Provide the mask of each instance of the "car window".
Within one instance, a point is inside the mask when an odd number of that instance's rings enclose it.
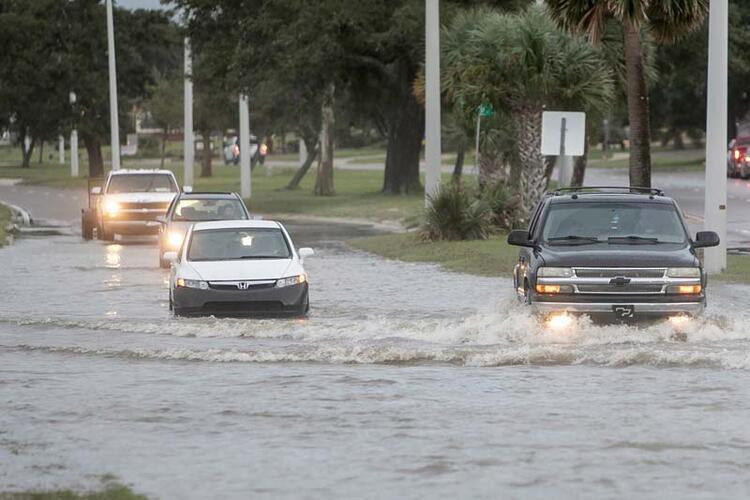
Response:
[[[188,261],[215,261],[249,259],[291,259],[291,251],[286,239],[280,229],[268,228],[226,228],[228,229],[205,230],[193,231],[188,251]]]
[[[181,199],[177,203],[172,216],[172,221],[199,221],[228,220],[247,219],[247,215],[240,201],[236,199]]]
[[[658,203],[637,203],[587,202],[579,201],[572,203],[555,203],[550,205],[543,229],[542,237],[546,241],[555,238],[564,238],[572,236],[595,238],[605,241],[612,237],[630,237],[654,239],[666,243],[686,243],[685,230],[677,210],[673,205]]]
[[[112,176],[107,189],[107,193],[111,194],[141,192],[177,192],[178,190],[171,176],[166,174],[121,174]]]

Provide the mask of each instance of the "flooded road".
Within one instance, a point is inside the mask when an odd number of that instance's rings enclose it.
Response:
[[[582,321],[563,332],[550,333],[512,300],[509,280],[480,278],[441,271],[434,266],[391,262],[350,250],[343,241],[369,228],[292,222],[288,227],[298,246],[313,246],[318,254],[306,262],[311,284],[312,315],[303,320],[173,319],[167,309],[167,271],[157,268],[157,250],[152,244],[83,242],[75,235],[20,240],[0,252],[0,491],[61,488],[94,489],[110,476],[144,494],[159,498],[338,497],[613,497],[746,497],[750,492],[750,325],[746,312],[750,288],[713,283],[707,317],[687,329],[687,341],[678,341],[667,323],[647,327],[595,326]]]

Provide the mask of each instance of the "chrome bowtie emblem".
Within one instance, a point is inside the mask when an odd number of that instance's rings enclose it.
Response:
[[[618,286],[623,286],[628,284],[632,281],[630,279],[620,276],[610,280],[610,284]]]
[[[237,285],[238,289],[242,290],[246,290],[250,287],[250,283],[248,282],[238,282]]]

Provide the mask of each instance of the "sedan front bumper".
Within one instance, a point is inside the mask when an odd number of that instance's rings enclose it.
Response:
[[[241,290],[214,289],[210,288],[205,290],[192,288],[178,287],[173,289],[173,306],[176,315],[216,315],[237,316],[260,315],[299,315],[305,313],[308,305],[308,283],[303,283],[280,288],[273,287],[257,289]]]

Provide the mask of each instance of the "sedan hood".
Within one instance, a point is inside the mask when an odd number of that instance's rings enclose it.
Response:
[[[190,265],[199,275],[205,281],[261,280],[282,278],[294,274],[298,274],[302,271],[294,273],[293,259],[247,259],[245,260],[217,261],[189,261]]]
[[[678,244],[629,244],[617,245],[604,243],[592,245],[569,245],[543,246],[540,252],[546,266],[563,267],[696,267],[700,264],[688,245]]]

